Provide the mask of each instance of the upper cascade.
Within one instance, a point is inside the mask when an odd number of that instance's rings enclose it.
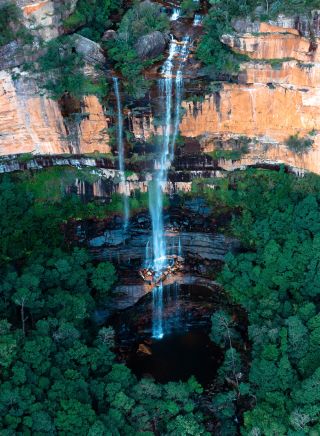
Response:
[[[179,8],[173,8],[171,18],[170,16],[170,21],[175,21],[179,19],[181,14],[181,9]]]
[[[193,24],[194,27],[199,26],[201,26],[202,25],[203,17],[201,14],[195,14]]]

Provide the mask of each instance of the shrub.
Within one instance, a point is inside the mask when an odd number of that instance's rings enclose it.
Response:
[[[159,57],[150,60],[142,61],[138,56],[135,45],[139,37],[147,34],[153,31],[166,31],[169,27],[169,21],[166,15],[162,13],[159,5],[146,1],[139,4],[134,5],[124,16],[120,24],[116,39],[107,42],[108,55],[115,63],[115,68],[120,70],[125,79],[125,83],[126,89],[129,93],[137,98],[143,97],[148,88],[149,83],[142,76],[142,70],[160,59]]]
[[[121,39],[133,44],[136,42],[139,37],[156,30],[162,32],[169,29],[169,20],[166,14],[162,13],[161,8],[158,4],[151,3],[151,2],[146,1],[141,3],[137,4],[127,11],[120,24],[118,33]]]
[[[122,1],[120,0],[78,0],[76,8],[74,13],[64,21],[64,26],[68,32],[74,31],[79,28],[85,26],[79,33],[95,41],[99,41],[103,33],[111,23],[109,19],[111,12],[117,10],[121,7]]]
[[[25,27],[23,25],[21,21],[22,16],[21,11],[16,4],[11,2],[7,2],[0,6],[0,46],[7,44],[12,41],[16,39],[21,39],[24,43],[28,43],[32,41],[32,37]]]
[[[197,11],[200,9],[200,1],[188,0],[183,0],[181,4],[181,8],[184,13],[191,16],[192,15]]]
[[[40,71],[47,79],[43,86],[50,94],[53,99],[58,99],[66,92],[76,98],[81,98],[83,95],[94,94],[101,98],[106,95],[107,89],[107,85],[106,80],[102,77],[94,82],[83,73],[84,62],[82,56],[73,49],[71,39],[68,37],[60,37],[50,41],[47,45],[47,51],[39,60],[39,67]]]
[[[295,135],[288,136],[290,137],[285,141],[286,146],[292,151],[298,154],[302,154],[308,152],[309,150],[312,146],[314,141],[312,139],[308,138],[299,138],[297,133]]]

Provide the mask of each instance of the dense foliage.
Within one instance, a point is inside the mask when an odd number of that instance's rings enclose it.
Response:
[[[168,30],[169,26],[169,21],[167,15],[161,12],[161,7],[157,4],[149,2],[142,2],[136,4],[130,9],[126,13],[123,17],[118,30],[116,39],[108,42],[108,54],[115,63],[115,67],[120,70],[125,79],[125,83],[129,92],[134,95],[140,96],[144,94],[143,90],[147,84],[141,74],[142,70],[158,59],[144,60],[139,59],[136,49],[136,43],[140,37],[157,30],[162,32]]]
[[[209,201],[226,205],[242,212],[234,217],[231,230],[242,241],[243,251],[236,255],[228,255],[226,265],[220,278],[226,290],[234,300],[247,310],[249,321],[249,335],[252,345],[252,360],[248,380],[244,387],[247,399],[252,409],[244,414],[243,434],[258,435],[293,435],[318,434],[320,430],[320,396],[319,391],[320,363],[319,284],[320,181],[317,176],[309,175],[302,179],[281,172],[261,171],[249,171],[230,176],[232,185],[222,185],[219,191],[207,192]],[[213,319],[213,336],[217,339],[217,328],[222,324]],[[240,396],[236,389],[228,393],[234,399]],[[230,414],[223,417],[228,429],[230,425]]]
[[[112,23],[109,18],[112,12],[117,12],[121,6],[122,2],[121,0],[78,0],[74,13],[64,21],[64,25],[67,31],[74,31],[80,27],[82,29],[78,32],[86,37],[95,41],[99,41],[105,30],[109,28]]]
[[[52,98],[59,99],[65,92],[78,99],[85,95],[92,94],[96,95],[102,99],[107,93],[107,83],[105,78],[102,74],[98,79],[93,79],[84,73],[84,61],[83,57],[75,48],[75,43],[72,37],[67,36],[54,39],[46,43],[46,52],[40,57],[38,62],[39,66],[38,71],[42,76],[46,78],[45,82],[43,86],[50,94]]]
[[[14,40],[20,40],[24,43],[29,43],[32,41],[32,37],[28,31],[21,22],[22,14],[20,8],[14,3],[9,1],[7,2],[1,2],[0,9],[0,46],[4,45]]]

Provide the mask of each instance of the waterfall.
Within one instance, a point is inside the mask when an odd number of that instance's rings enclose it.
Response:
[[[172,14],[170,18],[170,21],[174,21],[178,20],[181,14],[181,9],[179,8],[173,8]]]
[[[198,14],[195,14],[194,20],[193,22],[193,26],[195,27],[200,26],[202,25],[202,21],[203,19],[202,15]]]
[[[129,206],[128,187],[126,181],[125,172],[124,153],[123,130],[123,121],[121,101],[120,95],[119,88],[118,78],[113,77],[114,89],[117,105],[117,136],[118,152],[119,170],[121,182],[124,188],[123,205],[123,210],[124,230],[128,229],[129,219]]]
[[[146,245],[145,260],[145,267],[149,269],[152,263],[152,256],[150,244],[150,241],[148,240]]]
[[[155,162],[155,168],[152,181],[149,184],[149,208],[152,221],[153,259],[152,267],[156,278],[159,278],[164,270],[168,266],[163,214],[163,189],[167,180],[167,172],[174,157],[174,148],[180,121],[180,108],[182,99],[183,77],[182,70],[189,53],[190,37],[185,37],[181,45],[172,39],[170,45],[168,57],[163,66],[162,71],[163,78],[159,82],[159,94],[161,98],[165,103],[164,123],[162,129],[163,138],[160,155]],[[162,317],[163,305],[163,288],[162,283],[153,289],[153,315],[152,336],[160,340],[164,334]],[[175,115],[173,130],[172,133],[173,84],[173,80],[175,80]],[[174,78],[173,72],[175,59],[179,55],[180,59],[179,64],[175,79]]]
[[[175,84],[175,94],[176,98],[175,109],[175,114],[174,129],[170,149],[170,158],[172,162],[174,155],[174,151],[175,143],[177,138],[180,121],[180,111],[182,99],[183,78],[182,71],[184,63],[187,59],[189,54],[190,41],[190,37],[186,36],[183,40],[183,44],[180,50],[180,61],[179,68],[176,75]]]
[[[160,339],[164,336],[163,321],[163,284],[161,283],[157,287],[153,289],[152,295],[153,297],[153,303],[152,308],[153,306],[152,321],[152,337],[157,338],[155,339]]]
[[[178,256],[181,257],[182,257],[182,252],[181,239],[179,235],[178,246]]]
[[[152,222],[153,256],[153,270],[158,277],[166,266],[166,246],[164,230],[163,215],[163,190],[167,177],[167,170],[170,164],[169,145],[170,141],[171,123],[172,97],[172,82],[173,60],[176,55],[178,50],[178,45],[173,39],[170,44],[169,55],[163,66],[162,71],[164,78],[159,80],[159,92],[161,97],[165,102],[165,116],[163,130],[163,138],[162,147],[159,158],[155,162],[155,169],[152,181],[149,184],[149,206]]]

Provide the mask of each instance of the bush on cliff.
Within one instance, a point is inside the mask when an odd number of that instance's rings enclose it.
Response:
[[[310,150],[312,146],[314,141],[312,139],[308,138],[299,138],[298,134],[296,134],[288,137],[288,138],[285,142],[285,143],[290,150],[298,154],[302,154],[306,153]]]
[[[111,13],[119,10],[122,4],[122,0],[78,0],[74,13],[67,18],[64,22],[64,26],[68,32],[72,32],[80,28],[83,28],[78,32],[86,37],[95,41],[100,41],[101,37],[105,30],[109,28],[112,23],[109,18]]]
[[[52,98],[59,99],[64,93],[68,93],[74,97],[80,99],[83,95],[94,94],[101,98],[105,97],[107,90],[107,84],[105,78],[101,76],[97,79],[93,80],[84,73],[84,64],[83,56],[75,50],[71,39],[68,35],[51,40],[47,43],[45,54],[40,57],[38,61],[39,68],[38,71],[45,80],[43,86],[50,94]]]
[[[20,40],[24,43],[28,43],[32,42],[32,37],[29,32],[22,23],[22,14],[20,9],[15,3],[8,1],[0,5],[0,46],[4,45],[14,40]]]
[[[158,4],[152,3],[148,1],[136,4],[126,12],[119,26],[116,39],[107,42],[106,46],[108,50],[109,57],[115,62],[115,67],[120,70],[125,79],[125,83],[130,93],[137,96],[144,95],[146,82],[141,75],[142,70],[150,65],[157,60],[159,60],[159,57],[147,60],[141,60],[138,55],[135,45],[140,37],[155,31],[163,32],[169,29],[169,20],[166,14],[162,13],[161,8]]]

